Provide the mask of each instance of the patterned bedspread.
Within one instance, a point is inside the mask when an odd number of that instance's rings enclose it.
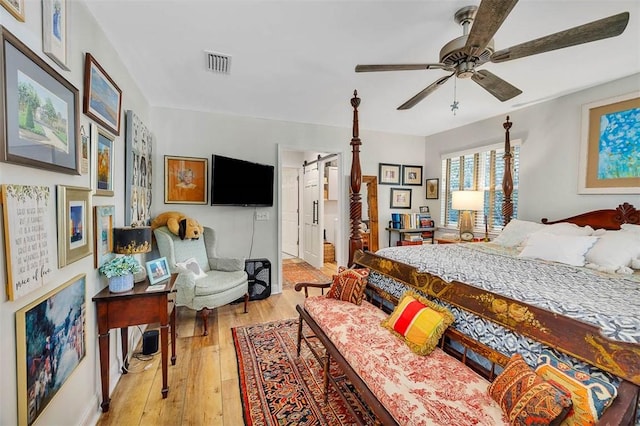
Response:
[[[459,281],[557,313],[595,325],[601,328],[604,335],[616,340],[640,344],[640,280],[637,273],[632,276],[606,274],[585,268],[538,260],[518,258],[515,250],[508,250],[494,244],[456,244],[390,247],[379,250],[376,254],[414,266],[421,272],[427,272],[440,277],[446,281]]]

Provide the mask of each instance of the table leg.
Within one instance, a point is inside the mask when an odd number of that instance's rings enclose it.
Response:
[[[161,338],[161,358],[162,368],[163,386],[161,391],[163,399],[167,398],[168,390],[168,364],[167,360],[168,356],[168,324],[164,324],[160,326]]]
[[[108,331],[99,335],[100,368],[101,374],[102,396],[102,400],[101,407],[103,412],[108,412],[110,403],[109,392],[109,333]]]
[[[172,310],[170,318],[171,330],[171,347],[172,351],[171,364],[175,366],[176,358],[176,312],[177,308],[174,306]]]
[[[128,356],[128,327],[123,327],[119,330],[121,330],[121,335],[122,357],[123,363],[122,372],[123,374],[127,374],[129,365]]]

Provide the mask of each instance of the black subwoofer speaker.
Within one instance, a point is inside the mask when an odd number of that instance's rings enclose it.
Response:
[[[148,330],[143,333],[142,352],[143,355],[150,355],[155,353],[158,351],[159,337],[159,330]]]

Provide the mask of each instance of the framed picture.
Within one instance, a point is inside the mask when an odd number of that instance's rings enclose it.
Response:
[[[80,127],[81,149],[81,156],[80,171],[83,175],[89,173],[90,149],[89,145],[90,143],[90,136],[86,130],[85,131],[85,126],[81,125]]]
[[[164,200],[166,204],[176,203],[183,204],[207,204],[208,190],[208,159],[204,158],[169,156],[164,156],[164,177],[165,181]]]
[[[0,79],[3,83],[5,102],[0,102],[0,113],[5,125],[5,131],[0,133],[0,160],[21,165],[69,174],[80,175],[79,102],[79,91],[7,30],[2,28],[2,46],[5,61],[0,68]]]
[[[57,213],[58,253],[58,267],[61,268],[91,254],[92,248],[91,203],[91,189],[60,185],[57,185]]]
[[[105,71],[91,54],[87,52],[85,56],[84,93],[83,111],[85,114],[116,135],[120,135],[120,125],[122,93],[117,85]]]
[[[43,45],[43,52],[58,64],[62,68],[68,71],[67,60],[67,42],[66,19],[67,13],[66,0],[42,0],[42,23]]]
[[[85,357],[86,353],[85,323],[86,307],[86,274],[80,274],[16,312],[16,355],[18,414],[18,425],[32,425],[58,392]]]
[[[432,178],[430,179],[426,179],[425,185],[426,187],[426,199],[438,199],[439,197],[439,178]]]
[[[125,157],[125,165],[126,169],[125,178],[125,220],[127,225],[146,226],[150,224],[150,216],[152,197],[152,140],[151,133],[133,111],[129,110],[126,114]]]
[[[24,4],[24,0],[0,0],[0,4],[12,15],[20,22],[25,22],[25,14],[24,12],[25,8]]]
[[[391,188],[391,195],[390,208],[407,209],[411,209],[411,199],[412,189],[398,188]]]
[[[91,124],[91,150],[93,154],[92,165],[93,165],[92,178],[92,188],[97,196],[114,196],[113,182],[114,178],[114,145],[115,137],[110,134],[106,131],[98,126]]]
[[[2,196],[5,250],[7,277],[7,296],[9,300],[15,300],[45,285],[53,268],[51,258],[54,251],[53,243],[56,237],[50,234],[52,212],[49,207],[52,199],[49,186],[33,186],[25,185],[5,184],[1,186]]]
[[[637,163],[638,152],[640,152],[640,121],[638,117],[640,113],[640,91],[588,104],[582,106],[582,141],[580,153],[578,194],[640,194],[640,168]]]
[[[115,219],[115,206],[111,205],[106,206],[94,206],[94,238],[95,242],[94,247],[94,267],[98,268],[108,261],[115,257],[115,253],[113,253],[113,231]]]
[[[159,282],[169,278],[171,274],[167,261],[166,257],[162,257],[160,258],[146,262],[146,266],[147,274],[150,284],[153,285]]]
[[[379,163],[379,184],[395,185],[399,185],[401,182],[400,176],[401,168],[400,164],[391,164]]]
[[[422,166],[402,165],[402,185],[411,186],[422,186]]]
[[[422,213],[429,213],[430,211],[429,206],[420,206],[419,208],[419,212]]]

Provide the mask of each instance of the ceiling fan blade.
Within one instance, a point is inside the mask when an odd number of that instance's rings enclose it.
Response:
[[[516,4],[518,0],[482,0],[475,15],[465,46],[465,50],[469,56],[478,56],[489,43],[508,15]]]
[[[455,72],[451,74],[440,78],[407,101],[396,109],[403,110],[410,109],[437,89],[447,81],[451,77],[456,74]]]
[[[420,70],[431,69],[450,69],[450,66],[440,63],[433,63],[431,64],[428,63],[424,64],[393,64],[371,65],[356,65],[355,72],[367,72],[390,71]]]
[[[502,102],[506,101],[522,93],[522,91],[489,71],[481,70],[474,73],[472,80],[478,84]]]
[[[621,34],[626,28],[629,18],[629,12],[625,12],[589,23],[533,40],[505,49],[495,52],[491,57],[491,62],[503,62],[563,48],[617,36]]]

